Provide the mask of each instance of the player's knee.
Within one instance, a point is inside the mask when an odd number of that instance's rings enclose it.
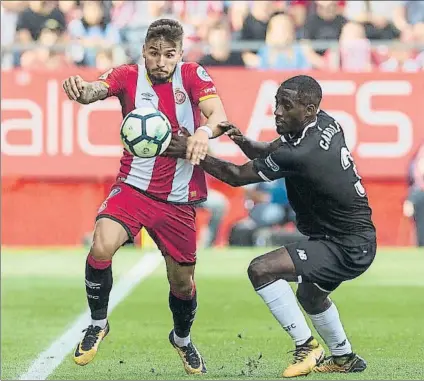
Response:
[[[187,279],[181,278],[179,279],[175,279],[171,281],[172,280],[169,281],[171,292],[175,293],[174,294],[183,298],[189,298],[193,295],[194,289],[194,283],[191,278]]]
[[[327,297],[319,297],[312,295],[305,289],[299,286],[296,292],[296,296],[300,304],[307,314],[313,315],[321,313],[327,309],[327,299],[331,303]]]
[[[262,286],[262,285],[270,282],[273,280],[270,272],[266,262],[262,261],[257,261],[259,260],[255,259],[250,262],[247,270],[248,276],[252,284],[255,288]]]
[[[90,251],[90,255],[92,255],[96,260],[103,261],[111,260],[113,256],[117,249],[115,243],[109,240],[105,239],[101,239],[100,237],[96,238],[96,235],[93,240],[93,243]]]

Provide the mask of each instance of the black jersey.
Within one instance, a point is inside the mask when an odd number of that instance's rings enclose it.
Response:
[[[375,240],[375,228],[371,219],[371,210],[368,203],[368,199],[355,165],[351,154],[347,148],[343,131],[338,122],[323,111],[319,111],[316,121],[310,124],[300,133],[295,136],[282,136],[283,145],[267,157],[254,160],[254,168],[265,181],[271,181],[285,176],[289,202],[296,213],[297,225],[300,232],[312,238],[326,238],[343,245],[354,246],[370,240]]]

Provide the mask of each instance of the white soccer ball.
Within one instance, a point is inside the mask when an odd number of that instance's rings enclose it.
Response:
[[[172,137],[172,130],[171,125],[167,117],[160,111],[152,107],[143,107],[131,111],[124,119],[122,123],[120,132],[121,140],[126,150],[135,156],[142,158],[151,158],[161,154],[168,148]]]

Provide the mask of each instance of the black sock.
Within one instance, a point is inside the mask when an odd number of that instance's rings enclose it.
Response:
[[[197,295],[196,290],[191,300],[183,299],[178,297],[171,292],[169,294],[169,306],[171,310],[173,315],[174,325],[174,330],[176,335],[181,338],[185,338],[189,335],[191,327],[193,323],[197,307]]]
[[[92,319],[97,320],[106,319],[110,292],[112,288],[113,279],[111,261],[103,262],[101,266],[96,266],[101,261],[96,261],[90,254],[86,262],[85,279],[87,297]],[[104,267],[102,268],[95,268],[93,265],[97,267]]]

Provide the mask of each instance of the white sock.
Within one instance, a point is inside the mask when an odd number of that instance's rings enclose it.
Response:
[[[336,305],[333,302],[330,307],[322,313],[314,315],[308,315],[317,331],[325,342],[333,355],[338,356],[348,354],[352,352],[351,344],[347,338],[346,334],[342,325]]]
[[[295,296],[288,282],[281,279],[258,290],[257,291],[267,305],[271,312],[283,328],[292,338],[297,346],[306,342],[312,335],[311,331],[301,310],[298,304]]]
[[[96,320],[92,319],[91,322],[91,324],[94,326],[98,326],[102,328],[103,330],[106,326],[107,322],[107,318],[105,319],[100,320]]]
[[[182,347],[186,346],[191,342],[190,333],[187,337],[183,338],[180,338],[180,337],[176,335],[175,330],[174,333],[174,341],[177,346]]]

